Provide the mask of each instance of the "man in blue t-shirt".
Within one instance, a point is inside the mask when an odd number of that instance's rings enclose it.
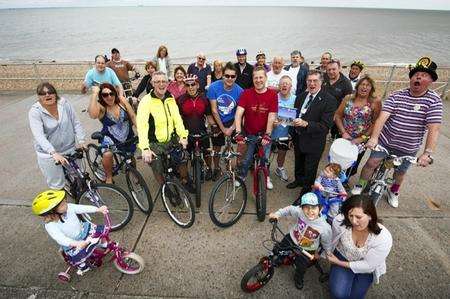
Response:
[[[215,129],[213,128],[214,133],[218,133],[216,136],[211,138],[214,152],[219,153],[223,145],[225,145],[225,136],[231,136],[235,128],[234,123],[234,119],[239,97],[243,90],[240,86],[235,83],[237,75],[237,71],[233,63],[229,62],[224,66],[223,79],[215,82],[211,84],[207,92],[207,96],[210,101],[212,113],[216,123]],[[213,161],[214,166],[213,179],[215,181],[220,177],[221,173],[219,163],[219,156],[215,154]]]
[[[87,90],[93,86],[98,86],[102,83],[109,83],[116,87],[118,95],[123,95],[123,89],[121,84],[115,72],[111,69],[106,66],[105,58],[101,55],[97,55],[95,58],[95,66],[86,73],[85,79],[83,83],[81,91],[83,94],[87,92]]]
[[[274,122],[274,128],[272,132],[271,139],[277,142],[272,146],[276,146],[278,148],[277,163],[277,167],[275,173],[280,179],[286,182],[288,181],[288,177],[284,164],[287,151],[289,148],[288,144],[289,140],[278,140],[281,139],[285,139],[289,137],[289,126],[284,123],[279,119]],[[296,97],[291,93],[292,85],[292,78],[288,75],[284,75],[280,78],[279,85],[278,101],[279,113],[281,107],[295,109],[294,106]]]

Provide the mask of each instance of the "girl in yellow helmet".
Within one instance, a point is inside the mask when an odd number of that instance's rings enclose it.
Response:
[[[67,256],[70,262],[78,267],[78,274],[81,274],[90,269],[85,263],[86,258],[92,253],[93,249],[89,250],[85,248],[91,243],[85,240],[90,236],[93,237],[100,235],[104,228],[100,225],[96,226],[87,222],[81,222],[76,214],[93,213],[99,212],[105,214],[109,212],[106,206],[102,206],[98,208],[94,206],[67,203],[65,191],[48,190],[37,195],[32,204],[32,210],[34,214],[43,217],[45,223],[44,227],[51,238],[55,240],[61,247]]]

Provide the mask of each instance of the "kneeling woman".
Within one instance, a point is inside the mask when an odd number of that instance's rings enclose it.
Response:
[[[389,231],[379,222],[374,204],[368,196],[362,195],[356,195],[347,199],[343,204],[341,210],[342,214],[338,215],[334,220],[332,225],[334,254],[330,253],[328,259],[332,265],[331,267],[329,281],[331,298],[363,298],[374,280],[378,284],[379,277],[386,272],[386,266],[385,262],[392,246],[392,237]]]
[[[136,119],[134,111],[124,97],[118,95],[115,87],[108,83],[102,83],[99,88],[94,86],[89,106],[89,116],[94,119],[99,119],[103,126],[102,133],[105,136],[101,145],[108,146],[116,144],[120,150],[132,153],[136,151],[136,145],[132,144],[125,146],[120,146],[120,144],[134,137],[135,135],[131,126],[136,126]],[[107,150],[103,154],[102,161],[106,176],[105,183],[112,183],[113,153]]]

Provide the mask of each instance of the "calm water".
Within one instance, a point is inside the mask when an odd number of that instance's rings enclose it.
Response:
[[[112,47],[118,47],[125,59],[150,59],[160,44],[168,44],[170,56],[178,62],[188,62],[200,51],[205,52],[209,60],[217,58],[234,59],[234,50],[239,47],[247,47],[251,61],[259,49],[265,50],[269,58],[275,55],[288,56],[292,49],[300,49],[308,61],[316,61],[323,50],[330,50],[339,58],[346,62],[357,58],[371,64],[382,63],[404,63],[415,62],[420,55],[428,55],[440,64],[450,65],[450,12],[358,9],[340,9],[285,7],[118,7],[112,8],[77,8],[0,10],[0,60],[91,60],[97,53],[108,53]]]

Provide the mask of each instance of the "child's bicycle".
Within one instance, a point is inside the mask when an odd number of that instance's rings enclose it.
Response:
[[[381,162],[380,164],[374,172],[371,179],[367,185],[366,190],[368,190],[369,195],[373,201],[375,206],[377,205],[380,200],[386,193],[388,189],[394,182],[393,175],[395,170],[401,165],[404,160],[406,160],[413,164],[417,164],[417,158],[413,156],[405,156],[399,157],[395,155],[390,154],[387,149],[380,145],[378,145],[372,150],[385,152],[387,155]],[[430,155],[430,165],[434,161]]]
[[[128,189],[134,201],[140,210],[149,216],[153,208],[153,203],[149,189],[143,177],[137,169],[136,166],[136,161],[133,154],[118,149],[118,146],[124,146],[138,142],[137,136],[118,145],[107,146],[100,144],[105,136],[100,132],[94,132],[91,136],[91,138],[98,141],[98,145],[91,143],[87,145],[87,153],[86,155],[89,167],[96,178],[101,181],[105,181],[106,175],[103,167],[102,160],[103,150],[107,149],[111,151],[113,155],[114,166],[113,167],[113,176],[117,175],[121,172],[125,174]]]
[[[337,203],[341,205],[344,200],[346,199],[342,194],[335,192],[332,191],[325,188],[325,189],[321,191],[315,188],[313,188],[313,192],[318,196],[319,202],[322,207],[321,213],[328,223],[331,224],[333,220],[328,214],[331,205]]]
[[[108,206],[110,212],[109,219],[112,231],[118,230],[122,228],[131,220],[133,213],[133,205],[131,200],[125,191],[118,187],[110,184],[98,183],[92,180],[87,172],[82,171],[76,160],[83,159],[83,149],[77,149],[74,154],[64,156],[68,160],[68,164],[63,166],[66,182],[65,191],[74,199],[76,203],[83,204],[89,204],[93,203],[98,207],[104,205]],[[101,218],[92,214],[82,214],[81,217],[86,221],[99,224],[103,222]]]
[[[225,145],[224,149],[221,153],[217,153],[226,165],[226,172],[214,185],[211,192],[209,200],[209,214],[211,219],[214,224],[222,228],[229,227],[236,223],[242,215],[245,209],[247,201],[247,189],[244,180],[238,176],[233,167],[233,162],[240,154],[233,150],[231,137],[227,136],[225,140]]]
[[[85,262],[89,268],[97,268],[103,265],[103,260],[109,253],[113,254],[110,260],[119,271],[126,274],[138,274],[144,269],[145,263],[142,257],[119,246],[118,243],[110,239],[109,235],[111,228],[111,220],[108,212],[104,217],[105,226],[103,232],[94,238],[88,237],[89,244],[86,250],[90,255]],[[65,283],[69,282],[71,278],[70,271],[77,266],[71,263],[65,253],[61,249],[61,253],[65,261],[68,265],[68,267],[65,271],[58,274],[58,280]],[[100,203],[94,199],[92,201],[97,207]],[[80,275],[83,275],[83,272],[76,272]],[[102,242],[102,245],[98,245]]]
[[[283,237],[284,234],[278,225],[278,221],[275,219],[268,220],[272,223],[271,240],[263,241],[263,246],[270,252],[269,255],[262,257],[259,263],[246,272],[241,281],[241,289],[245,292],[249,293],[257,291],[266,285],[273,276],[275,268],[284,265],[294,265],[295,256],[304,255],[312,261],[315,257],[297,245],[292,242],[289,247],[279,247],[278,252],[273,253],[271,248],[268,247],[267,243],[280,245],[281,241],[277,240],[276,236],[278,231]],[[320,274],[319,279],[320,282],[325,282],[328,278],[328,274],[324,272],[319,263],[317,261],[313,264]]]

